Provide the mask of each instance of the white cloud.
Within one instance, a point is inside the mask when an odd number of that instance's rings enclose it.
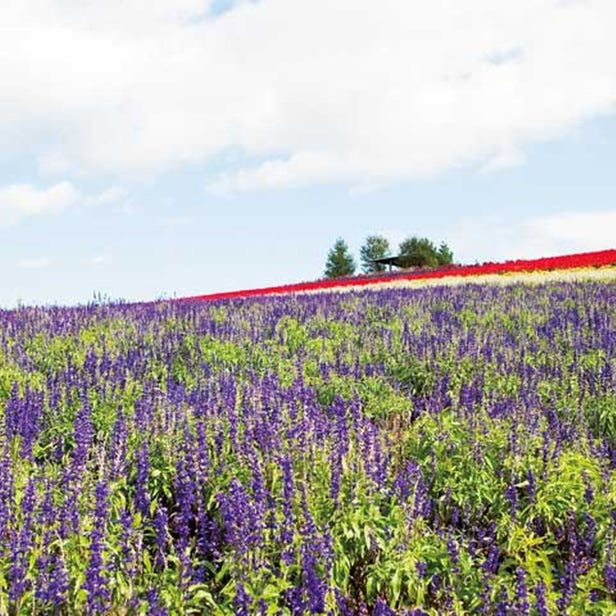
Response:
[[[106,253],[104,254],[96,255],[88,259],[86,263],[93,266],[101,265],[109,262],[112,260],[112,256]]]
[[[560,246],[569,248],[571,252],[580,252],[612,248],[616,248],[616,210],[611,211],[587,212],[568,212],[561,214],[534,218],[526,222],[523,226],[523,230],[527,238],[537,243],[551,245],[556,249]]]
[[[192,222],[192,218],[188,216],[169,216],[157,218],[153,221],[153,225],[157,227],[164,228],[175,228],[184,226],[188,225]]]
[[[68,209],[79,205],[94,206],[101,206],[119,203],[125,208],[127,203],[127,194],[123,189],[113,186],[95,195],[85,195],[69,181],[62,181],[45,188],[38,188],[30,184],[17,184],[0,187],[0,227],[11,226],[28,217],[58,214]]]
[[[97,206],[114,204],[125,201],[127,198],[127,194],[125,190],[117,186],[112,186],[99,194],[85,198],[84,203],[89,206]]]
[[[517,147],[504,147],[491,156],[486,162],[480,170],[480,173],[485,174],[500,170],[522,165],[525,161],[524,153]]]
[[[34,257],[21,259],[19,262],[19,267],[26,269],[41,269],[47,267],[51,264],[51,258],[44,256],[42,257]]]
[[[0,188],[0,226],[10,226],[27,217],[41,215],[56,214],[78,203],[81,197],[77,189],[70,182],[64,181],[53,185],[46,189],[39,189],[28,184],[15,184]]]
[[[455,252],[456,259],[465,262],[482,261],[488,258],[494,260],[534,258],[616,248],[614,229],[616,229],[616,210],[565,212],[546,216],[530,217],[518,222],[498,218],[465,220],[457,221],[455,229],[451,231],[446,239]]]
[[[382,189],[382,185],[375,183],[358,183],[349,187],[349,195],[361,196],[364,195],[370,195],[375,193]]]
[[[473,0],[465,3],[412,0],[267,0],[240,3],[219,17],[206,19],[212,3],[206,0],[115,0],[86,4],[68,0],[25,0],[0,4],[0,84],[0,145],[34,155],[44,173],[106,172],[118,175],[159,172],[186,163],[200,163],[233,150],[260,162],[210,180],[209,190],[222,193],[337,181],[358,185],[382,184],[391,180],[430,176],[461,166],[488,171],[521,162],[528,143],[550,139],[597,115],[613,112],[616,99],[616,43],[611,26],[616,20],[616,4],[611,0],[576,2],[521,0]]]

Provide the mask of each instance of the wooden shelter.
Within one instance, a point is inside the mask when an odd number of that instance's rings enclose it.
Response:
[[[383,258],[373,259],[370,262],[386,265],[388,266],[388,271],[392,271],[392,266],[403,268],[408,267],[408,257],[405,255],[396,255],[398,256],[381,257]]]

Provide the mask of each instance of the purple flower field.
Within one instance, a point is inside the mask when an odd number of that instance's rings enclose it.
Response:
[[[616,288],[612,281],[497,287],[472,285],[414,290],[390,290],[139,305],[94,305],[77,308],[24,308],[0,312],[0,614],[214,614],[264,615],[613,614],[616,610]]]

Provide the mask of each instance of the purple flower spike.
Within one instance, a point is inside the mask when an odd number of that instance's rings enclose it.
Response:
[[[107,507],[108,489],[106,483],[100,480],[95,489],[95,501],[94,524],[93,529],[90,534],[90,557],[86,572],[84,587],[87,591],[87,614],[107,614],[111,606],[111,594],[108,582],[108,576],[104,559],[104,554],[107,518]]]
[[[535,588],[535,605],[537,616],[548,616],[548,610],[546,600],[546,588],[543,583],[539,583]]]

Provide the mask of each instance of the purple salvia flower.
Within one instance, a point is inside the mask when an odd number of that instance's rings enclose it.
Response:
[[[137,560],[137,553],[139,552],[140,546],[133,527],[133,515],[128,509],[124,508],[120,514],[120,523],[121,533],[120,537],[121,553],[121,562],[118,566],[125,571],[128,579],[133,581],[137,576],[138,571]],[[133,597],[133,601],[137,599],[137,597]]]
[[[372,616],[396,616],[397,612],[390,607],[385,601],[380,598],[378,598],[375,604],[374,608],[372,612]]]
[[[583,537],[583,546],[584,552],[588,555],[592,555],[594,551],[594,543],[596,538],[597,532],[597,525],[593,516],[586,512],[582,515],[585,523],[585,531]]]
[[[427,573],[427,567],[426,563],[422,561],[418,561],[416,564],[416,570],[417,574],[420,579],[424,579],[426,577]]]
[[[530,504],[534,504],[536,499],[536,482],[535,475],[530,468],[527,472],[527,480],[528,484],[527,491]]]
[[[48,601],[49,569],[50,551],[51,535],[51,531],[46,531],[42,543],[42,549],[36,560],[37,578],[36,577],[35,598],[42,603],[44,606]]]
[[[356,616],[356,611],[352,609],[351,605],[351,601],[338,589],[334,589],[334,592],[336,600],[336,605],[340,615],[343,616]]]
[[[252,604],[252,600],[250,596],[246,591],[242,584],[237,584],[235,597],[234,598],[233,603],[235,610],[235,616],[252,616],[252,612],[251,610]]]
[[[294,551],[293,544],[295,521],[292,504],[293,500],[295,487],[294,482],[292,460],[288,455],[280,458],[279,463],[283,473],[283,502],[282,506],[283,510],[284,518],[281,528],[281,541],[283,550],[281,558],[285,564],[289,565],[294,561],[293,554]]]
[[[460,570],[458,566],[459,564],[459,550],[456,542],[450,534],[447,540],[447,548],[451,561],[453,565],[452,570],[453,573],[459,573]]]
[[[166,568],[166,559],[168,536],[168,516],[166,508],[158,502],[155,516],[153,521],[153,525],[156,537],[155,541],[156,545],[156,550],[154,564],[158,571]]]
[[[413,506],[413,517],[423,517],[427,519],[430,517],[432,510],[432,504],[429,495],[428,487],[424,481],[422,471],[417,466],[417,481],[415,485],[415,494]]]
[[[53,492],[50,480],[45,482],[45,491],[43,499],[40,506],[39,514],[37,517],[37,524],[38,524],[44,527],[48,527],[52,526],[56,518],[56,509],[53,502]]]
[[[251,488],[257,514],[260,519],[264,520],[266,516],[268,497],[268,491],[265,485],[261,462],[260,461],[254,450],[250,453],[250,460],[252,475]]]
[[[0,538],[5,538],[8,536],[12,518],[12,514],[14,503],[13,477],[11,467],[11,463],[7,446],[4,451],[0,460]],[[3,539],[0,543],[0,557],[5,553],[5,542]]]
[[[82,472],[86,465],[90,452],[94,436],[94,428],[91,417],[91,411],[87,399],[85,399],[80,410],[75,418],[73,434],[75,445],[73,452],[73,463],[76,473]]]
[[[204,581],[206,576],[205,566],[204,564],[206,560],[214,560],[219,557],[218,550],[217,526],[208,514],[203,495],[201,495],[197,503],[197,549],[201,564],[195,574],[195,581],[198,583]]]
[[[60,524],[59,534],[62,539],[67,539],[71,533],[77,533],[80,523],[78,502],[81,489],[81,479],[74,476],[72,468],[66,468],[62,474],[61,486],[65,492],[65,498],[60,510],[59,518]]]
[[[537,616],[548,616],[548,611],[546,599],[546,588],[544,583],[540,581],[540,583],[536,585],[534,593],[535,595],[535,605]]]
[[[148,603],[148,616],[169,616],[169,612],[165,607],[161,606],[159,594],[157,589],[153,588],[148,591],[146,595],[146,599]]]
[[[527,616],[530,612],[530,606],[528,598],[528,591],[526,581],[526,575],[524,570],[522,567],[518,567],[516,571],[516,591],[515,606],[516,614],[520,614],[522,616]]]
[[[109,460],[110,468],[110,477],[114,479],[120,476],[126,470],[127,446],[127,429],[124,411],[120,408],[117,415],[113,430],[111,439]]]
[[[498,597],[496,603],[494,611],[494,616],[508,616],[511,612],[511,604],[506,589],[502,584],[499,589]]]
[[[107,507],[108,489],[105,482],[99,480],[95,489],[95,505],[93,529],[90,534],[90,557],[86,572],[86,578],[84,586],[87,592],[87,614],[107,614],[111,606],[110,602],[111,596],[104,559],[104,554],[107,518]]]
[[[290,609],[293,616],[303,616],[306,614],[307,606],[307,601],[305,600],[303,591],[301,587],[295,587],[295,586],[284,591],[285,602]]]
[[[194,461],[192,455],[188,453],[178,461],[176,477],[174,482],[177,502],[179,510],[178,514],[174,519],[174,529],[177,535],[176,547],[182,566],[182,584],[188,583],[193,573],[193,569],[190,557],[188,553],[191,529],[194,517],[193,507],[196,499],[197,487],[193,477]]]
[[[584,498],[587,504],[590,505],[592,504],[594,497],[594,492],[592,484],[590,480],[586,471],[583,471],[583,475],[585,486]]]
[[[38,572],[35,589],[35,597],[43,606],[56,610],[64,604],[68,587],[68,576],[65,568],[60,549],[52,544],[56,534],[48,528],[43,535],[42,547],[36,561],[36,567]],[[43,525],[47,524],[43,520],[49,520],[50,512],[46,510],[45,504],[51,491],[49,489],[40,510],[38,524]]]
[[[135,501],[136,508],[142,515],[145,519],[149,515],[150,499],[147,485],[150,469],[149,450],[147,442],[144,440],[138,449],[136,455],[136,478]]]
[[[49,583],[46,594],[46,598],[54,610],[54,613],[61,612],[61,608],[65,606],[69,585],[68,573],[60,550],[53,552],[48,564],[49,576]]]
[[[616,567],[613,562],[609,562],[604,566],[603,573],[604,580],[607,588],[609,592],[613,594],[616,593]]]
[[[451,525],[453,528],[457,528],[459,524],[460,518],[460,508],[456,505],[454,505],[452,509],[451,516]]]
[[[339,496],[342,471],[342,456],[338,450],[334,450],[329,455],[329,461],[331,469],[330,498],[337,504]]]
[[[577,570],[575,560],[569,560],[565,566],[565,573],[560,577],[561,597],[555,602],[558,608],[560,613],[565,614],[568,606],[573,595],[577,578]]]
[[[487,616],[492,614],[490,592],[492,585],[492,578],[491,574],[487,573],[482,576],[482,589],[480,595],[480,602],[479,613]]]
[[[302,560],[303,578],[303,583],[306,593],[308,601],[308,608],[311,614],[317,614],[323,613],[325,606],[325,596],[327,591],[327,587],[323,580],[319,577],[317,570],[317,560],[313,553],[309,550],[305,550]]]
[[[220,494],[218,498],[220,505],[225,535],[227,541],[239,554],[244,555],[259,544],[261,537],[260,526],[254,506],[248,493],[238,479],[234,478],[231,482],[227,493]]]
[[[207,477],[210,467],[210,458],[208,442],[204,421],[198,421],[196,425],[197,441],[197,462],[196,464],[197,474],[199,482],[204,483]]]
[[[518,505],[517,491],[512,479],[512,484],[508,485],[505,491],[505,497],[509,504],[510,508],[510,512],[513,517],[515,517]]]
[[[36,500],[35,480],[30,478],[26,487],[21,506],[22,523],[18,531],[13,531],[10,544],[11,560],[8,575],[9,584],[8,595],[11,602],[17,603],[25,592],[30,589],[32,583],[28,576],[28,562],[34,539],[33,532],[34,528]]]

